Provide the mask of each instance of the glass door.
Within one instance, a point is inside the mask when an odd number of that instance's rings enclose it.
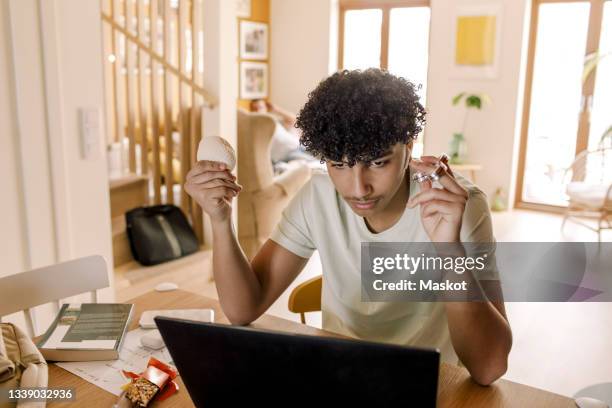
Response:
[[[573,1],[553,0],[534,0],[533,7],[528,69],[516,201],[519,207],[553,208],[567,206],[567,198],[565,194],[566,170],[581,151],[594,146],[605,124],[609,126],[612,91],[610,72],[604,73],[600,66],[585,82],[583,76],[585,57],[597,50],[600,44],[604,47],[610,47],[610,29],[610,1],[598,0]],[[597,87],[594,80],[597,76]]]
[[[590,115],[590,123],[588,139],[588,150],[596,149],[600,143],[607,143],[608,147],[612,141],[612,134],[606,132],[612,127],[612,1],[605,1],[603,8],[603,13],[600,39],[599,41],[598,54],[601,58],[598,63],[598,68],[595,76],[593,96],[586,108],[591,108]],[[607,140],[601,140],[603,135],[609,135]]]

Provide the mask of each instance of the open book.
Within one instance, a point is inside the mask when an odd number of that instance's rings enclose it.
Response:
[[[56,319],[39,341],[37,345],[45,359],[52,361],[76,361],[113,360],[118,358],[120,347],[133,313],[133,304],[101,304],[64,304],[61,309]]]

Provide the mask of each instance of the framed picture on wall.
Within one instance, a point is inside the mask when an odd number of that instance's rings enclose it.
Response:
[[[268,63],[243,61],[240,65],[240,99],[262,99],[267,97],[268,89]]]
[[[263,60],[268,58],[268,24],[249,21],[240,21],[240,59],[248,59]]]
[[[452,26],[453,40],[451,70],[451,77],[461,79],[478,79],[482,78],[491,79],[497,78],[499,69],[502,10],[502,5],[498,3],[493,4],[471,5],[463,5],[457,6]]]
[[[236,11],[237,17],[244,18],[249,18],[251,15],[251,0],[236,0]]]

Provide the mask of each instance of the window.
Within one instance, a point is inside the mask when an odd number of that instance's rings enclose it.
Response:
[[[526,96],[516,202],[519,207],[534,206],[540,208],[562,207],[567,205],[565,169],[569,167],[577,154],[586,149],[595,149],[605,129],[611,125],[609,111],[612,100],[612,71],[603,62],[596,69],[596,80],[582,81],[584,61],[587,55],[599,49],[600,53],[612,51],[612,1],[596,0],[579,0],[571,2],[559,0],[534,0],[533,7],[530,46],[530,56],[526,86]]]
[[[380,67],[381,37],[382,15],[382,10],[378,9],[362,9],[360,10],[347,10],[344,15],[344,69],[365,69],[371,67]]]
[[[364,69],[372,67],[385,69],[394,74],[405,78],[413,83],[419,88],[418,93],[424,106],[426,105],[426,93],[430,12],[429,0],[406,0],[383,5],[377,1],[361,2],[357,6],[348,1],[341,2],[340,19],[340,48],[339,69]],[[423,132],[418,136],[413,149],[413,157],[421,157],[423,150]]]

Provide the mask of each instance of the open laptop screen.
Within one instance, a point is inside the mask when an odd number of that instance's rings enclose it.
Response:
[[[333,403],[348,406],[402,406],[435,407],[439,368],[439,354],[438,350],[407,347],[328,337],[309,336],[241,327],[197,322],[158,317],[155,321],[194,403],[199,407],[233,406],[239,404],[286,406],[328,406]]]

